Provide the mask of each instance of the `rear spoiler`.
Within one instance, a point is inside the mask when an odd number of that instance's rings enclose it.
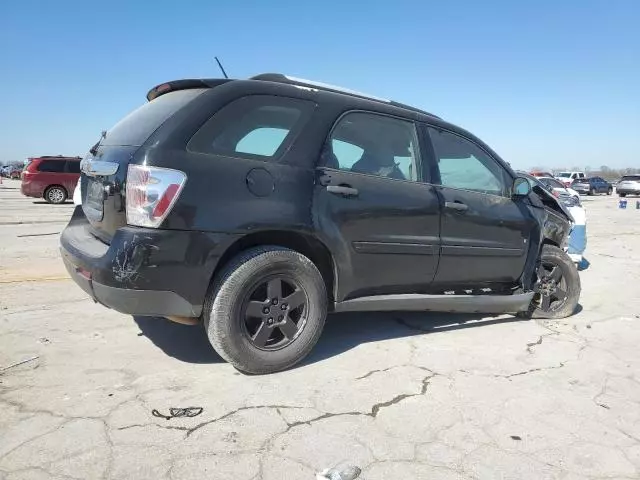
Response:
[[[156,86],[149,91],[146,96],[147,100],[151,101],[166,93],[173,91],[189,89],[208,88],[212,88],[232,80],[229,79],[185,79],[183,80],[179,80],[166,82]]]

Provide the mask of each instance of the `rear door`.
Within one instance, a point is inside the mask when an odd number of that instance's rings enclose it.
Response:
[[[412,121],[371,112],[348,112],[338,119],[325,145],[317,171],[313,213],[314,221],[325,242],[331,248],[338,271],[337,301],[366,295],[425,292],[433,280],[438,262],[439,240],[439,205],[435,188],[423,180],[422,155],[415,125]]]
[[[441,229],[441,257],[433,286],[477,286],[481,284],[513,284],[519,279],[524,269],[532,231],[538,225],[523,200],[515,200],[511,198],[510,192],[513,179],[507,170],[487,152],[473,141],[458,134],[435,127],[427,128],[433,147],[436,164],[435,173],[442,206]]]
[[[82,206],[85,214],[91,225],[92,233],[108,243],[116,230],[126,224],[126,215],[124,191],[128,165],[133,160],[134,155],[152,134],[168,119],[188,103],[205,91],[204,89],[189,89],[166,93],[134,110],[103,135],[98,143],[81,163]]]
[[[68,194],[69,198],[71,198],[75,189],[78,179],[80,176],[80,160],[68,160],[65,162],[64,179],[64,186]]]

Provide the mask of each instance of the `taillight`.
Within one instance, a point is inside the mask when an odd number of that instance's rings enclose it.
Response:
[[[155,228],[159,227],[171,210],[178,198],[187,178],[185,173],[177,170],[155,167],[150,167],[138,165],[129,165],[126,184],[126,209],[127,223],[131,225]]]

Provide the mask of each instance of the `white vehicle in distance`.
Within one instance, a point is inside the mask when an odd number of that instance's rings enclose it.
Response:
[[[584,172],[574,171],[569,172],[561,172],[554,176],[567,187],[571,185],[573,181],[579,178],[585,178],[586,176]]]
[[[537,177],[538,180],[551,190],[554,196],[558,197],[563,194],[567,194],[570,195],[576,199],[578,206],[580,203],[580,194],[575,190],[569,187],[566,187],[561,181],[556,178],[550,177]]]

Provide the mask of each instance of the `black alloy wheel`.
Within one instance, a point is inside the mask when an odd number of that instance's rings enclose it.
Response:
[[[308,308],[309,299],[303,288],[293,279],[289,278],[276,277],[259,282],[254,288],[244,306],[244,331],[253,345],[257,348],[264,350],[277,350],[285,347],[295,340],[304,327],[306,322],[305,313]]]
[[[537,287],[537,293],[535,298],[538,302],[538,308],[545,312],[551,312],[559,310],[564,306],[567,300],[567,285],[561,267],[551,261],[546,261],[542,260],[537,272],[539,280]]]

